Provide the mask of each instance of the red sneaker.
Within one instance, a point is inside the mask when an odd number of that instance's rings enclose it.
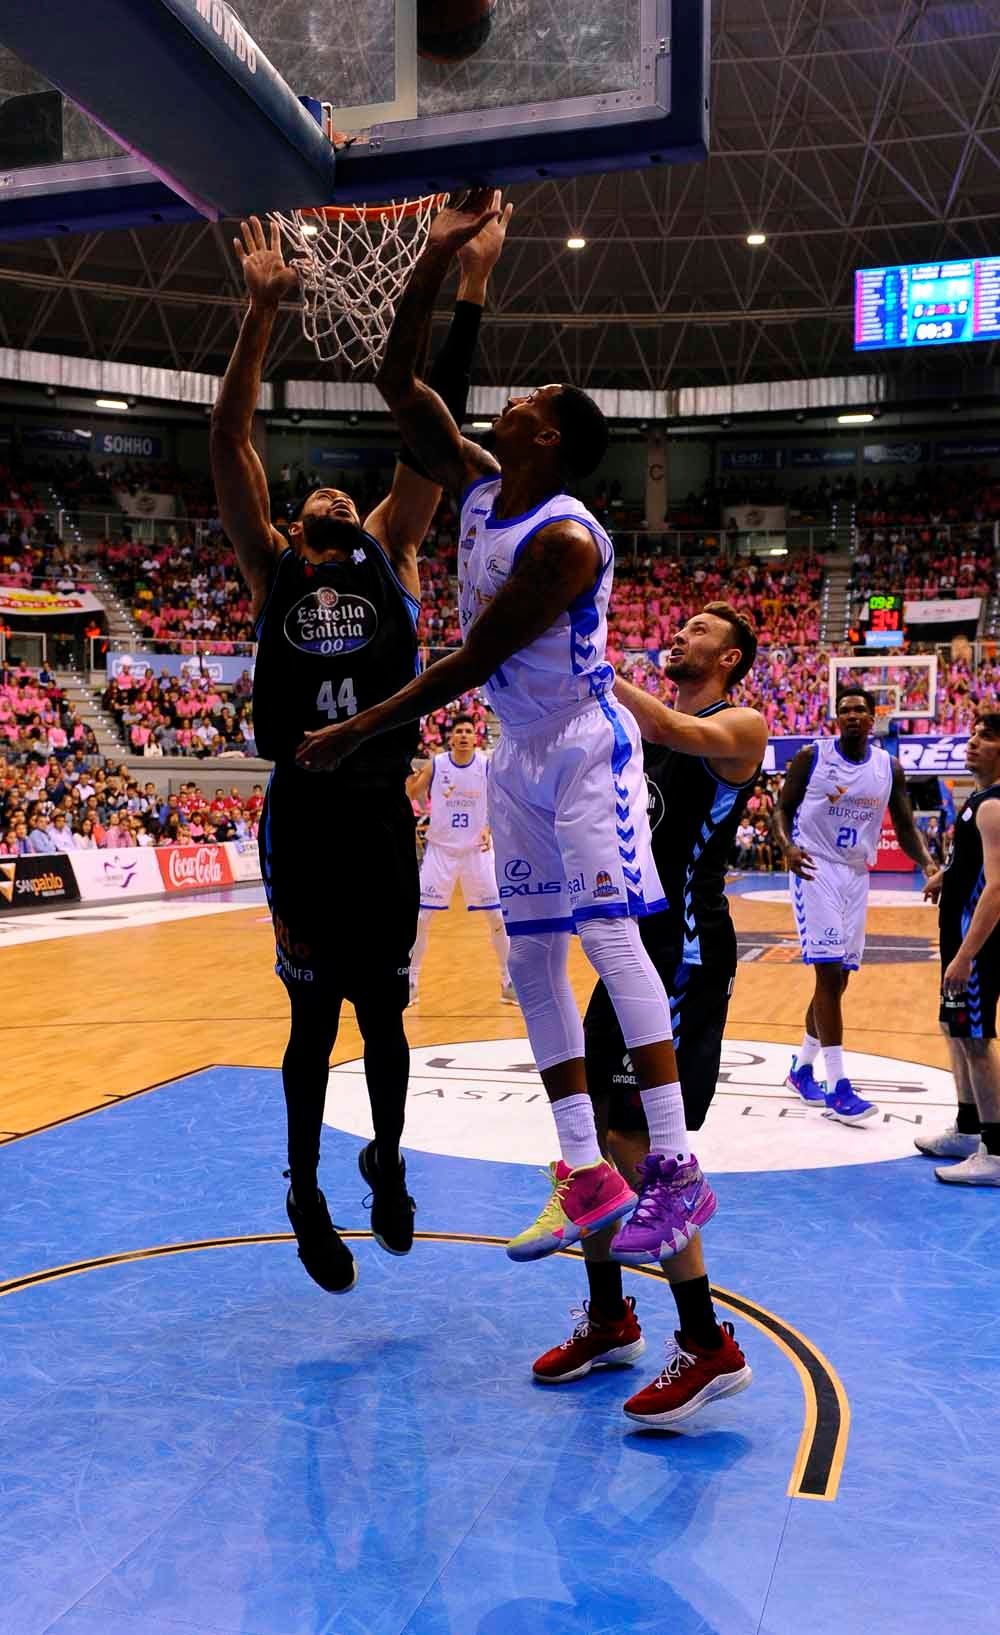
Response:
[[[562,1383],[582,1377],[595,1367],[628,1366],[643,1354],[646,1344],[635,1316],[635,1300],[631,1297],[625,1297],[625,1317],[617,1321],[604,1321],[591,1314],[589,1301],[571,1313],[580,1319],[571,1337],[538,1358],[533,1365],[533,1376],[541,1383]]]
[[[633,1421],[648,1426],[666,1428],[691,1417],[708,1402],[743,1391],[751,1384],[752,1372],[735,1338],[732,1323],[722,1323],[723,1344],[715,1350],[705,1349],[683,1339],[679,1331],[667,1345],[667,1364],[659,1376],[625,1403],[623,1412]]]

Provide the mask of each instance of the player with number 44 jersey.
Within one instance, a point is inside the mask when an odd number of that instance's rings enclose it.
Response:
[[[786,1084],[804,1101],[821,1109],[826,1117],[847,1124],[861,1123],[875,1115],[877,1107],[856,1094],[843,1066],[842,996],[851,972],[859,969],[864,950],[870,867],[876,860],[884,815],[889,808],[900,847],[930,875],[935,865],[914,822],[901,765],[884,750],[870,741],[875,722],[874,699],[862,689],[844,689],[837,703],[837,736],[817,740],[791,760],[773,824],[788,867],[793,910],[804,962],[815,968],[815,993],[807,1011],[804,1041],[789,1070]],[[826,1062],[826,1084],[816,1080],[813,1067],[821,1048]]]

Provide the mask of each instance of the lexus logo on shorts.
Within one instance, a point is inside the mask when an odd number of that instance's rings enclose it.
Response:
[[[531,866],[525,859],[512,859],[507,863],[504,871],[507,879],[513,881],[519,881],[527,879],[531,873]]]

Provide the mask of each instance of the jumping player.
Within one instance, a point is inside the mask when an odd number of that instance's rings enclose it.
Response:
[[[939,1136],[915,1139],[917,1148],[928,1156],[964,1160],[935,1170],[938,1180],[955,1185],[1000,1186],[1000,1050],[996,1034],[997,1007],[1000,996],[1000,712],[979,715],[967,751],[967,764],[977,786],[956,819],[952,853],[946,868],[928,879],[925,895],[940,898],[939,918],[942,973],[941,1025],[948,1042],[958,1099],[956,1122]]]
[[[337,765],[372,739],[482,684],[504,728],[489,777],[489,811],[505,920],[511,940],[510,970],[537,1064],[553,1109],[562,1157],[551,1166],[552,1195],[540,1218],[507,1245],[512,1259],[538,1259],[622,1217],[636,1201],[629,1185],[601,1153],[585,1076],[583,1028],[566,972],[570,935],[575,930],[590,961],[605,981],[631,1055],[658,1164],[643,1199],[667,1255],[681,1251],[716,1210],[716,1198],[689,1149],[664,987],[639,937],[638,918],[664,905],[651,848],[639,735],[634,718],[616,702],[605,648],[613,550],[604,529],[565,488],[596,470],[607,447],[607,424],[594,402],[573,386],[549,385],[512,400],[494,424],[495,457],[463,438],[443,402],[414,375],[414,346],[456,249],[499,210],[499,195],[480,190],[438,215],[398,308],[378,383],[407,441],[441,483],[462,494],[458,583],[464,644],[384,703],[316,734],[298,751],[301,765]]]
[[[806,1015],[804,1042],[792,1062],[786,1082],[807,1103],[825,1107],[824,1116],[852,1125],[872,1117],[878,1109],[856,1094],[844,1070],[842,999],[851,973],[860,967],[864,948],[870,865],[875,862],[884,814],[888,806],[900,846],[930,877],[936,867],[914,820],[902,769],[896,759],[870,740],[875,720],[874,700],[868,691],[846,688],[837,699],[837,736],[818,740],[791,760],[772,823],[789,872],[792,902],[804,963],[815,966],[815,990]],[[813,1065],[822,1047],[826,1070],[826,1087],[814,1080]]]
[[[457,879],[460,883],[467,910],[484,912],[500,973],[502,1003],[516,1003],[508,969],[509,945],[501,911],[496,880],[492,840],[488,826],[486,796],[490,757],[476,745],[476,729],[471,717],[462,715],[454,719],[449,737],[449,751],[433,756],[428,764],[407,781],[406,792],[411,801],[431,797],[431,815],[420,873],[420,908],[416,941],[410,956],[409,1005],[417,1003],[420,970],[426,950],[433,913],[448,909]]]
[[[766,723],[756,710],[732,707],[726,695],[751,670],[758,641],[746,618],[724,602],[711,602],[674,637],[664,674],[678,686],[673,710],[618,677],[614,693],[629,707],[642,732],[651,811],[653,853],[669,907],[641,921],[642,939],[670,995],[674,1039],[688,1131],[701,1130],[716,1090],[726,1017],[736,971],[737,944],[725,892],[725,873],[743,810],[756,782],[767,741]],[[753,1376],[730,1325],[717,1322],[700,1237],[662,1264],[677,1306],[678,1329],[667,1345],[667,1364],[658,1377],[625,1404],[624,1413],[636,1422],[662,1429],[689,1417],[707,1402],[745,1390]],[[573,1335],[533,1363],[534,1378],[549,1385],[578,1379],[595,1368],[632,1363],[646,1349],[632,1297],[624,1298],[621,1264],[656,1264],[661,1248],[640,1207],[618,1236],[612,1256],[609,1231],[584,1239],[589,1295]],[[597,984],[585,1017],[586,1073],[600,1131],[619,1170],[626,1175],[652,1167],[646,1123],[629,1056],[605,986]]]
[[[400,1152],[410,1053],[402,1024],[418,902],[414,820],[404,785],[416,742],[406,727],[372,743],[338,774],[307,778],[296,765],[295,753],[305,734],[325,722],[352,717],[393,692],[414,674],[419,587],[416,554],[440,498],[440,489],[404,450],[387,497],[362,522],[352,498],[336,489],[320,488],[307,495],[289,531],[290,547],[271,524],[266,478],[251,437],[263,363],[279,303],[297,292],[297,274],[283,263],[276,226],[268,238],[254,217],[235,242],[251,301],[213,413],[210,452],[222,522],[251,593],[259,645],[253,688],[254,734],[261,753],[275,762],[260,823],[261,866],[276,932],[277,970],[289,994],[292,1024],[282,1067],[288,1122],[289,1190],[285,1204],[308,1275],[331,1293],[352,1288],[358,1274],[352,1254],[333,1227],[316,1175],[329,1064],[344,999],[352,1001],[361,1033],[375,1138],[360,1154],[360,1170],[372,1192],[372,1232],[385,1250],[405,1255],[413,1244],[413,1209]],[[455,317],[445,350],[442,388],[464,403],[487,275],[502,248],[503,224],[495,222],[466,249]]]

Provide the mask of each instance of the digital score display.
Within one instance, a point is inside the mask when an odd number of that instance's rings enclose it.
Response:
[[[1000,339],[1000,256],[962,261],[904,265],[855,272],[855,350],[926,346]]]
[[[904,618],[904,599],[900,593],[877,593],[869,596],[860,627],[849,632],[851,641],[856,645],[884,647],[901,647],[905,641]]]

